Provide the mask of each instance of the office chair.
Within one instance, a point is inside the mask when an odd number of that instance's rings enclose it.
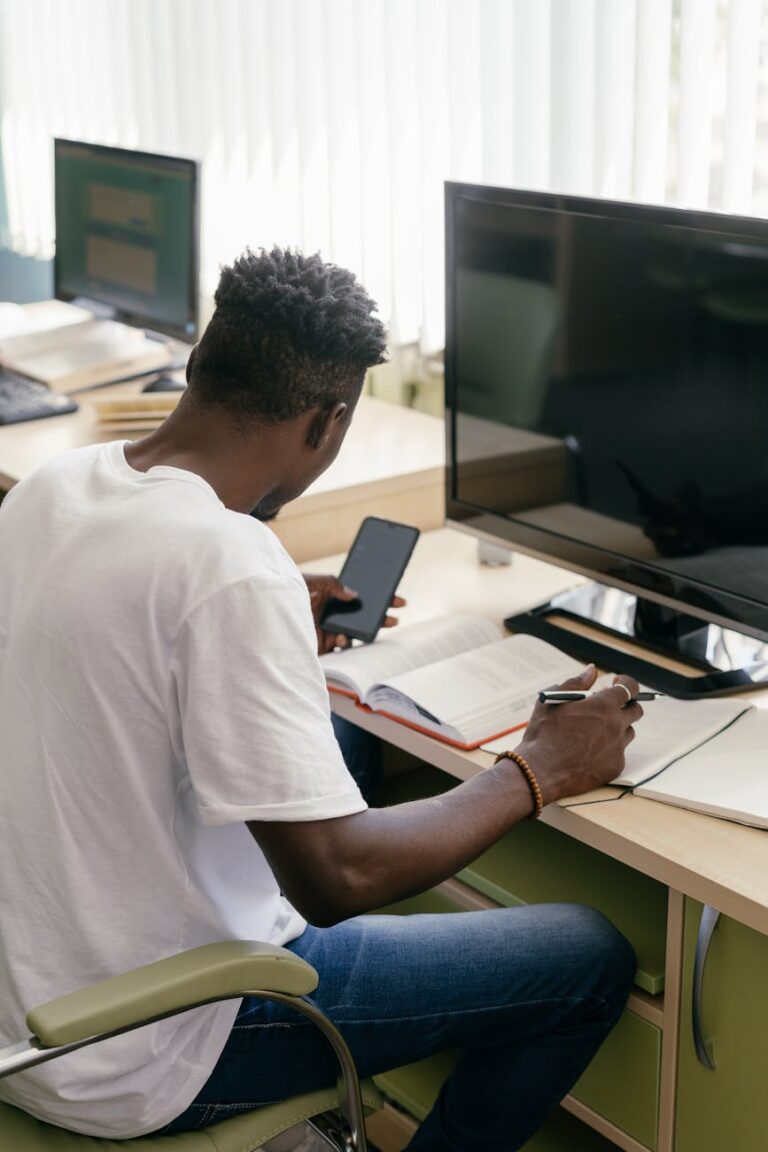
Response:
[[[311,966],[282,947],[251,941],[231,941],[202,946],[134,970],[40,1005],[28,1013],[26,1022],[32,1036],[0,1051],[0,1078],[99,1041],[203,1004],[248,995],[284,1002],[311,1020],[323,1033],[334,1050],[342,1072],[337,1086],[312,1092],[238,1115],[201,1131],[139,1137],[127,1141],[82,1135],[42,1122],[12,1106],[0,1102],[0,1148],[15,1152],[134,1152],[250,1152],[291,1127],[307,1119],[336,1152],[367,1152],[363,1115],[381,1107],[381,1098],[371,1082],[359,1083],[354,1063],[343,1037],[307,995],[317,987],[318,975]]]

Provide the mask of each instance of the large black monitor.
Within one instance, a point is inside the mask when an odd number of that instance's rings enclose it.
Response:
[[[190,341],[197,339],[199,316],[198,266],[199,254],[198,165],[194,161],[59,139],[54,144],[56,247],[54,273],[56,298],[68,301],[83,298],[118,320]]]
[[[682,695],[730,691],[768,678],[768,221],[592,199],[450,183],[446,186],[447,332],[446,336],[447,508],[449,521],[599,580],[508,623],[537,632],[571,651],[616,667],[616,648],[596,649],[572,631],[574,617],[590,616],[599,627],[684,656],[693,675],[670,678],[650,663],[618,661],[650,683]]]

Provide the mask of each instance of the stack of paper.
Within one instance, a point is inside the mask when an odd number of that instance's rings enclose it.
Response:
[[[157,427],[176,407],[183,392],[175,391],[143,393],[126,393],[118,396],[104,397],[95,395],[89,398],[89,403],[95,412],[99,424],[105,429],[112,431],[124,430],[128,432],[148,431]]]
[[[57,300],[34,302],[23,306],[14,303],[4,302],[0,303],[0,342],[5,342],[18,336],[51,331],[92,320],[94,314],[80,306]]]

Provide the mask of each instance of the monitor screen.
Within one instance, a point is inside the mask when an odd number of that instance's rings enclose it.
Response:
[[[110,309],[117,319],[194,342],[198,332],[198,165],[193,161],[57,139],[54,152],[56,253],[55,258],[55,292],[58,299],[69,300],[82,297]]]
[[[446,189],[447,291],[446,386],[449,460],[448,518],[638,594],[768,638],[768,221],[563,196],[452,184]]]

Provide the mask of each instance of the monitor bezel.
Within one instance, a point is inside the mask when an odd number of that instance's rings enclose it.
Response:
[[[152,332],[157,332],[193,344],[199,339],[200,325],[200,163],[195,160],[158,153],[99,144],[59,137],[54,137],[54,212],[56,207],[55,186],[57,163],[60,147],[67,146],[82,148],[107,156],[122,158],[129,157],[138,161],[159,161],[188,170],[192,176],[191,256],[189,281],[187,286],[190,321],[193,325],[193,332],[188,331],[187,325],[176,325],[141,313],[135,312],[95,296],[88,298],[115,311],[109,314],[120,322]],[[56,299],[68,302],[84,298],[82,294],[67,291],[60,284],[60,264],[58,246],[56,246],[53,259],[54,282],[54,294]]]
[[[768,605],[684,575],[654,566],[592,544],[582,542],[469,503],[456,495],[456,383],[454,372],[456,353],[456,304],[454,287],[456,206],[461,199],[617,219],[635,219],[708,232],[768,240],[768,220],[758,218],[556,193],[445,181],[445,290],[446,324],[444,365],[446,454],[445,495],[446,523],[486,539],[499,540],[528,555],[691,615],[768,641]]]

